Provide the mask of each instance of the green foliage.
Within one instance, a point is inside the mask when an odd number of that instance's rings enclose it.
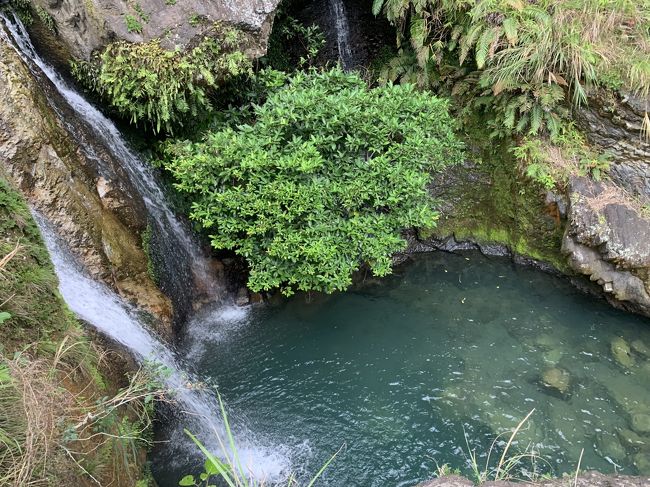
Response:
[[[40,6],[36,5],[34,9],[38,17],[46,28],[53,34],[57,34],[56,24],[52,16]]]
[[[188,21],[190,25],[194,26],[198,26],[202,20],[203,18],[204,17],[196,13],[191,15]]]
[[[585,176],[590,175],[595,181],[600,181],[610,168],[610,154],[600,154],[590,157],[584,157],[580,159],[580,174]]]
[[[525,175],[542,185],[545,189],[550,190],[554,189],[557,183],[550,165],[547,161],[546,154],[542,140],[538,138],[529,138],[511,149],[516,159],[522,162],[525,166]]]
[[[535,137],[525,137],[510,150],[522,165],[527,176],[539,183],[545,188],[550,190],[565,184],[572,173],[590,177],[599,182],[606,174],[610,166],[608,153],[596,153],[587,143],[584,137],[575,127],[573,123],[565,123],[556,135],[547,140]]]
[[[146,123],[156,132],[163,130],[172,132],[175,124],[182,125],[183,121],[200,113],[211,110],[210,92],[218,87],[228,78],[250,72],[250,60],[241,52],[236,49],[239,38],[237,31],[221,30],[212,37],[207,37],[197,46],[187,51],[167,50],[161,47],[158,40],[137,44],[119,42],[109,45],[100,57],[91,63],[80,61],[72,63],[72,74],[81,82],[100,95],[121,114],[129,117],[132,123]],[[222,37],[220,42],[216,36]]]
[[[143,8],[142,7],[139,3],[136,3],[133,8],[135,10],[142,22],[147,23],[150,19],[150,15],[144,12]]]
[[[557,135],[560,123],[567,113],[564,107],[569,101],[576,107],[586,102],[588,88],[596,86],[625,87],[643,96],[650,93],[650,33],[647,28],[650,21],[650,2],[628,0],[543,0],[532,2],[521,0],[426,0],[422,1],[376,0],[373,5],[374,12],[383,11],[390,21],[400,26],[398,44],[401,50],[399,57],[387,66],[384,75],[388,80],[403,79],[425,86],[446,87],[452,94],[462,96],[468,111],[486,110],[494,114],[492,135],[499,137],[515,134],[530,135],[541,133]]]
[[[287,13],[286,8],[281,5],[274,21],[274,28],[269,39],[267,54],[261,62],[274,69],[290,72],[295,70],[314,66],[321,50],[326,43],[325,34],[316,24],[305,25]]]
[[[143,30],[142,24],[138,20],[136,17],[126,13],[125,18],[125,22],[128,32],[141,34]]]
[[[31,5],[30,0],[9,0],[8,5],[15,13],[24,24],[28,26],[32,24],[34,20],[32,13]],[[0,9],[3,9],[3,6],[0,6]]]
[[[41,241],[40,234],[27,207],[18,193],[4,180],[0,177],[0,312],[12,315],[10,320],[5,319],[0,330],[0,349],[12,349],[16,343],[23,343],[33,341],[37,339],[46,340],[51,334],[63,331],[74,324],[74,321],[62,305],[57,288],[57,281],[46,250]]]
[[[209,133],[201,143],[179,143],[170,149],[173,156],[165,165],[175,175],[178,189],[190,194],[194,200],[191,217],[211,233],[212,245],[218,249],[233,249],[250,264],[249,287],[255,291],[281,288],[286,295],[296,290],[332,292],[345,289],[351,284],[351,274],[365,262],[378,277],[391,272],[391,255],[407,245],[400,233],[404,228],[433,226],[438,216],[427,190],[431,172],[461,161],[461,144],[454,136],[452,120],[447,112],[447,102],[408,86],[387,86],[372,90],[357,76],[335,69],[328,72],[296,73],[287,85],[271,94],[263,105],[254,107],[255,124]]]

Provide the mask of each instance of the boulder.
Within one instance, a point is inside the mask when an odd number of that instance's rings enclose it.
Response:
[[[622,445],[629,451],[635,451],[650,452],[650,438],[646,437],[642,437],[633,431],[628,429],[620,429],[617,433]]]
[[[33,31],[39,47],[58,59],[63,65],[71,58],[89,60],[94,52],[102,50],[109,43],[121,40],[136,43],[159,39],[162,46],[169,49],[184,48],[195,45],[204,35],[209,35],[215,22],[234,27],[243,31],[246,38],[243,49],[252,59],[265,53],[278,0],[232,0],[228,1],[172,0],[140,0],[136,2],[125,0],[32,0],[33,4],[50,15],[56,26],[56,37],[48,39],[45,30]]]
[[[596,439],[597,449],[600,455],[604,458],[608,458],[617,462],[623,462],[627,455],[625,447],[622,444],[619,438],[614,434],[602,432],[597,435]]]
[[[632,457],[633,463],[637,470],[639,474],[644,475],[650,475],[650,454],[646,453],[637,453]]]
[[[610,348],[612,355],[616,361],[618,363],[624,367],[628,368],[635,365],[635,360],[631,352],[630,347],[624,339],[620,337],[617,337],[612,340],[610,344]]]
[[[650,358],[650,347],[647,346],[642,340],[638,339],[631,342],[631,347],[634,351],[643,356],[647,358]]]
[[[570,183],[570,206],[568,224],[562,241],[562,252],[567,256],[570,267],[577,272],[585,275],[600,286],[611,303],[628,310],[650,316],[650,244],[650,220],[642,211],[641,207],[622,190],[612,182],[596,182],[583,177],[573,177]]]
[[[565,395],[570,391],[571,378],[569,372],[564,369],[555,367],[543,371],[541,378],[541,382],[543,386],[552,391],[558,392],[561,395]]]
[[[636,413],[631,415],[631,426],[634,431],[638,433],[645,434],[650,434],[650,414],[644,413]]]

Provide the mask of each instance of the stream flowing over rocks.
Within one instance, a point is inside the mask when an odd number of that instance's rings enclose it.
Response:
[[[250,324],[242,307],[219,308],[225,270],[221,263],[206,257],[184,220],[176,218],[150,166],[135,170],[118,157],[113,142],[117,140],[139,162],[108,117],[102,119],[114,129],[118,139],[102,139],[44,73],[22,56],[5,24],[0,24],[0,174],[18,188],[34,210],[43,216],[86,270],[72,278],[67,294],[81,294],[87,275],[99,283],[94,307],[100,308],[108,295],[119,311],[128,310],[133,340],[120,342],[133,351],[144,327],[130,304],[152,316],[151,324],[162,337],[173,341],[173,322],[184,324],[194,313],[195,337],[204,342],[227,330],[229,312],[242,335]],[[613,306],[650,317],[650,143],[638,134],[649,102],[631,94],[591,92],[589,104],[576,112],[577,122],[595,148],[611,152],[611,169],[603,182],[580,176],[571,177],[564,194],[524,194],[515,165],[508,180],[471,160],[438,176],[430,191],[442,201],[439,229],[435,235],[409,234],[409,252],[452,251],[479,248],[484,254],[513,255],[518,262],[589,279]],[[52,16],[56,25],[56,37],[35,25],[35,43],[61,67],[74,58],[87,60],[114,41],[146,42],[157,38],[166,49],[191,47],[213,32],[217,21],[244,31],[243,51],[252,59],[264,55],[279,0],[224,0],[204,2],[193,0],[141,0],[136,4],[128,0],[33,0],[33,4]],[[622,412],[616,428],[589,437],[601,457],[625,460],[641,474],[650,473],[650,393],[638,384],[650,377],[650,341],[630,336],[609,336],[599,350],[619,374],[597,385]],[[539,351],[541,365],[526,377],[526,386],[554,399],[548,415],[557,425],[566,422],[560,411],[573,411],[571,400],[588,379],[578,375],[577,353],[567,348],[549,311],[536,321],[550,328],[532,338],[518,337],[519,322],[502,331],[501,341],[515,337],[525,347]],[[375,55],[354,26],[367,23],[359,1],[323,0],[299,3],[298,16],[318,16],[324,11],[337,22],[325,33],[348,69],[364,64]],[[175,371],[174,386],[185,393],[185,404],[206,404],[196,415],[219,415],[217,404],[202,392],[192,392],[186,385],[201,382],[157,337],[145,336],[151,346],[140,357],[163,353]],[[466,399],[467,389],[455,376],[438,391],[449,409],[470,416],[492,398],[489,394]],[[650,478],[587,473],[577,476],[577,487],[649,487]],[[497,341],[488,336],[480,347],[468,347],[460,376],[484,383],[487,344]],[[248,437],[253,464],[266,459],[271,472],[282,475],[290,460],[272,449],[281,441],[264,443],[264,449]],[[497,418],[492,404],[481,420],[500,434],[514,425],[505,406]],[[476,294],[476,318],[497,321],[498,306]],[[470,487],[472,481],[451,475],[423,483],[418,487]],[[411,310],[430,302],[432,297],[410,293],[403,299]],[[534,483],[539,487],[565,487],[567,478]],[[393,437],[403,436],[394,419],[383,424]],[[174,278],[158,278],[151,269],[158,250],[157,268]],[[458,301],[467,308],[473,307],[471,289]],[[251,295],[242,288],[236,304],[249,304]],[[471,317],[466,324],[468,337],[479,335]],[[151,240],[152,227],[173,236]],[[487,482],[485,487],[514,487],[511,482]],[[138,33],[125,20],[130,16],[142,24]],[[187,336],[187,351],[199,356],[191,337]],[[109,324],[112,339],[127,334]],[[206,303],[217,304],[214,309],[206,306],[205,317],[195,312]],[[541,425],[527,434],[543,437]],[[417,400],[429,407],[435,396]],[[294,313],[307,316],[317,306]],[[357,336],[372,335],[370,325]],[[397,284],[390,298],[400,297]],[[92,308],[81,300],[77,309]],[[365,369],[378,375],[373,363]],[[318,404],[325,402],[315,391]],[[391,388],[401,384],[387,381]]]
[[[6,34],[0,33],[0,156],[2,163],[0,171],[19,187],[31,205],[48,218],[82,261],[91,275],[108,283],[123,296],[167,323],[161,330],[169,325],[172,314],[170,302],[153,281],[147,272],[147,257],[142,248],[142,235],[147,225],[147,216],[144,203],[129,181],[119,163],[99,144],[89,144],[93,139],[58,95],[55,89],[44,79],[37,79],[9,42]]]

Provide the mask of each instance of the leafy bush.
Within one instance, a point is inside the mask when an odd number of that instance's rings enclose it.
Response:
[[[407,245],[400,232],[406,227],[433,227],[438,216],[427,190],[431,172],[460,161],[462,154],[461,146],[453,132],[453,122],[447,112],[447,102],[408,86],[387,86],[370,91],[358,76],[335,69],[328,72],[298,73],[291,78],[287,86],[270,94],[265,104],[254,108],[256,123],[209,133],[202,142],[177,144],[170,149],[172,158],[164,164],[175,175],[178,189],[190,193],[194,200],[191,216],[211,233],[212,245],[218,249],[233,249],[250,264],[249,287],[256,292],[281,287],[285,294],[291,294],[295,289],[331,292],[350,286],[352,273],[366,262],[374,274],[380,277],[391,272],[391,255]]]
[[[145,122],[157,132],[163,129],[171,133],[175,124],[182,124],[184,119],[210,109],[212,105],[209,98],[209,90],[216,88],[227,79],[249,71],[251,66],[250,60],[241,52],[237,50],[239,35],[236,31],[228,30],[219,33],[220,41],[213,37],[207,37],[197,46],[187,51],[163,49],[158,40],[136,44],[117,42],[112,44],[93,62],[76,61],[72,65],[72,74],[81,82],[100,95],[121,114],[129,117],[132,123]]]

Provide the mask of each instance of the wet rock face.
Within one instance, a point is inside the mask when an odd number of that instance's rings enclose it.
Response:
[[[99,150],[91,158],[81,150],[83,138],[91,135],[78,131],[68,113],[65,125],[46,101],[55,102],[55,90],[46,92],[48,85],[40,86],[12,47],[0,40],[0,175],[9,178],[23,193],[32,206],[47,217],[92,275],[105,281],[126,298],[162,319],[168,325],[172,316],[169,301],[160,291],[147,274],[147,258],[142,248],[141,234],[147,223],[143,204],[137,193],[125,181],[118,163]],[[159,331],[166,332],[170,328],[166,326]],[[101,170],[98,164],[100,158],[103,163]]]
[[[195,42],[217,21],[236,27],[250,34],[245,50],[252,57],[258,57],[264,54],[274,15],[279,0],[215,0],[211,1],[189,0],[140,0],[136,2],[124,0],[33,0],[34,4],[42,8],[51,15],[57,26],[57,40],[65,45],[69,54],[75,57],[88,60],[93,51],[100,50],[112,41],[123,40],[134,42],[144,42],[159,38],[164,47],[171,49],[178,47],[182,49]],[[40,47],[46,47],[42,41]]]
[[[587,135],[590,142],[596,145],[599,149],[607,151],[611,156],[612,165],[609,173],[611,178],[618,184],[633,194],[650,198],[650,142],[641,137],[641,128],[644,115],[649,106],[648,101],[631,94],[617,94],[610,92],[598,91],[590,94],[588,106],[576,111],[576,118],[580,127]]]
[[[568,223],[561,249],[568,257],[569,265],[577,272],[588,276],[593,281],[600,285],[612,303],[626,309],[650,316],[650,218],[644,215],[642,209],[613,183],[595,182],[581,177],[573,178],[570,184],[570,205]]]
[[[363,0],[343,0],[342,2],[349,30],[350,58],[351,65],[347,67],[351,69],[368,67],[381,52],[384,47],[393,47],[395,42],[395,31],[381,15],[375,17],[372,13],[370,3]],[[326,43],[319,55],[323,63],[328,61],[334,63],[338,61],[339,57],[336,28],[336,19],[332,0],[295,0],[290,3],[289,14],[299,20],[305,25],[317,25],[325,35]]]

